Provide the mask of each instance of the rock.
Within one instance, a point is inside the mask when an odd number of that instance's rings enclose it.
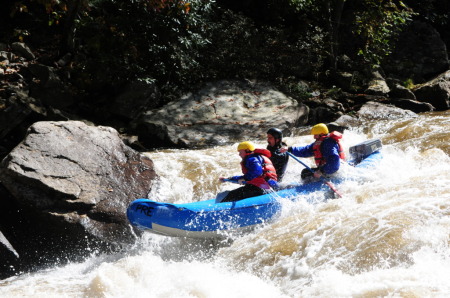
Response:
[[[362,121],[356,117],[354,117],[347,115],[343,115],[333,122],[341,127],[345,127],[343,128],[346,129],[350,127],[357,127],[361,125],[362,123]]]
[[[307,122],[312,124],[316,123],[320,123],[329,122],[341,116],[342,116],[343,113],[339,111],[336,111],[332,108],[328,106],[320,106],[315,108],[311,108],[308,116],[309,122]]]
[[[375,119],[380,120],[386,119],[387,120],[407,118],[417,117],[417,114],[411,111],[401,109],[396,107],[381,103],[375,102],[367,102],[361,107],[357,113],[359,117],[367,120],[371,120]]]
[[[347,128],[348,130],[348,126],[342,125],[340,125],[336,122],[335,122],[326,123],[326,124],[330,132],[335,131],[339,131],[342,135]]]
[[[372,78],[373,79],[371,79],[365,92],[366,94],[373,95],[386,96],[390,91],[390,90],[384,78],[384,73],[380,66],[378,66],[370,70]]]
[[[10,88],[9,92],[15,94],[4,99],[0,98],[0,145],[9,151],[19,143],[25,134],[26,129],[37,120],[42,120],[47,114],[46,109],[41,105],[40,101],[28,96],[22,89]],[[4,157],[1,151],[0,153],[0,157]]]
[[[144,110],[156,108],[159,104],[160,98],[160,94],[154,83],[143,80],[131,82],[114,100],[108,109],[113,114],[124,117],[129,120],[135,120]]]
[[[92,127],[78,121],[67,121],[63,122],[37,122],[30,127],[26,138],[0,164],[0,180],[21,206],[36,213],[43,218],[42,229],[51,227],[61,233],[76,236],[87,235],[93,239],[106,242],[130,242],[133,238],[126,216],[126,208],[131,201],[137,198],[146,197],[151,188],[151,184],[156,175],[151,160],[128,147],[120,140],[118,132],[110,127]]]
[[[56,63],[59,67],[63,67],[67,65],[72,59],[72,55],[71,53],[67,53],[59,59]]]
[[[172,102],[160,109],[147,111],[136,123],[140,140],[148,147],[156,145],[163,145],[183,147],[202,147],[226,144],[254,138],[271,127],[277,127],[288,133],[290,128],[307,123],[308,108],[269,85],[256,82],[234,81],[221,81],[208,84],[196,94],[189,94],[176,101]]]
[[[10,52],[2,51],[0,51],[0,62],[2,62],[2,64],[7,65],[12,61],[14,60],[14,54]]]
[[[35,56],[28,46],[24,43],[19,42],[15,42],[11,44],[11,49],[12,47],[13,52],[22,57],[23,57],[28,60],[34,60],[35,58]]]
[[[403,99],[407,99],[416,100],[416,98],[413,92],[409,89],[403,86],[398,82],[392,80],[388,80],[388,85],[390,89],[389,96],[391,98]]]
[[[337,72],[335,75],[335,80],[338,86],[342,88],[343,90],[347,91],[351,90],[354,82],[354,73],[346,72]]]
[[[30,85],[30,90],[29,95],[40,100],[45,104],[58,109],[63,109],[68,107],[75,103],[75,100],[73,92],[70,87],[70,85],[62,81],[54,68],[40,64],[31,64],[29,67],[30,72],[38,79]]]
[[[393,100],[388,100],[383,103],[388,104],[390,104],[394,106],[405,110],[409,110],[416,113],[426,112],[430,112],[434,110],[434,108],[430,103],[422,102],[416,100],[406,99],[391,99]]]
[[[383,67],[388,73],[397,75],[398,77],[413,79],[415,83],[423,83],[438,74],[449,69],[449,63],[446,45],[437,30],[427,23],[419,21],[414,21],[401,33],[395,46],[394,51],[383,65]]]
[[[428,102],[439,111],[448,110],[450,107],[450,69],[428,82],[414,87],[413,91],[417,99],[422,102]]]
[[[351,72],[355,71],[355,68],[354,64],[355,64],[348,56],[344,54],[337,57],[337,68],[345,72]]]

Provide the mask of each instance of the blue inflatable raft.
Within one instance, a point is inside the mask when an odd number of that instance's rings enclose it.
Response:
[[[288,188],[274,192],[234,202],[216,203],[216,199],[182,204],[174,204],[154,201],[147,199],[137,199],[130,204],[127,210],[127,216],[130,223],[137,228],[159,234],[169,236],[199,238],[224,238],[230,234],[248,232],[258,225],[274,220],[282,207],[282,199],[298,199],[301,195],[319,191],[330,192],[330,188],[322,181],[317,181],[311,183],[294,185]],[[380,148],[382,143],[378,140],[369,140],[349,149],[355,166],[361,168],[368,167],[381,158]],[[338,185],[340,181],[330,180],[333,184]]]

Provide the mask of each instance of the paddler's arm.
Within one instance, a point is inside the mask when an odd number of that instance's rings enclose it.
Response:
[[[239,184],[246,184],[246,182],[244,178],[244,176],[240,175],[242,176],[234,176],[226,178],[225,177],[221,177],[219,178],[220,182],[224,183],[225,182],[229,182]]]

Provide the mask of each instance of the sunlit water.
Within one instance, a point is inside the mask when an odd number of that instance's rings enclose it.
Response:
[[[340,175],[351,178],[338,186],[343,198],[315,204],[306,203],[313,197],[321,198],[324,194],[314,193],[295,202],[286,201],[279,219],[250,233],[227,242],[216,242],[166,237],[145,233],[132,249],[117,255],[93,257],[82,263],[19,276],[0,281],[0,297],[450,297],[450,112],[422,115],[417,119],[373,122],[345,132],[345,143],[347,147],[371,138],[380,138],[383,143],[383,159],[371,169],[354,171],[350,166],[344,166]],[[167,150],[147,153],[153,160],[160,178],[150,195],[153,200],[183,203],[213,198],[217,192],[235,188],[233,184],[218,184],[218,177],[239,174],[239,158],[234,145],[202,150]],[[291,159],[285,181],[290,182],[297,181],[303,166]],[[290,144],[306,144],[312,141],[311,136],[297,136],[285,139]],[[253,140],[262,147],[266,145],[262,134]],[[312,160],[302,159],[311,166]]]

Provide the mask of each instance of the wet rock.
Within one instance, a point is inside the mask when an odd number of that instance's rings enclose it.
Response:
[[[131,200],[141,197],[146,197],[151,188],[152,181],[155,177],[152,161],[125,145],[121,140],[117,131],[108,127],[92,127],[78,121],[66,121],[62,122],[38,122],[31,126],[24,141],[15,148],[2,162],[0,168],[0,180],[21,206],[36,213],[43,218],[42,229],[51,228],[62,234],[77,237],[81,235],[106,242],[130,242],[133,238],[125,213],[126,209]]]
[[[350,127],[357,127],[361,125],[363,123],[362,122],[359,118],[348,115],[343,115],[334,121],[333,124],[343,128],[341,132],[341,134],[344,130],[349,128]],[[341,130],[336,129],[336,130],[340,131]]]

